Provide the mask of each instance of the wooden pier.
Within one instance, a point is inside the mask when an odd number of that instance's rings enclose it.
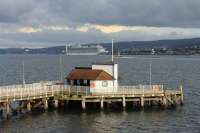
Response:
[[[86,109],[88,103],[99,103],[101,109],[103,109],[105,104],[120,103],[125,110],[127,103],[132,103],[137,105],[142,108],[145,106],[157,104],[163,107],[174,106],[178,104],[183,105],[183,90],[182,86],[176,89],[168,89],[161,86],[159,90],[152,89],[152,85],[151,87],[139,85],[137,86],[119,86],[117,92],[112,92],[92,93],[89,91],[89,87],[83,86],[79,86],[61,85],[51,84],[51,82],[47,82],[45,83],[38,83],[22,85],[0,86],[0,111],[8,116],[15,109],[12,109],[11,104],[13,102],[19,102],[19,107],[17,111],[21,111],[23,109],[29,112],[34,108],[39,106],[47,110],[50,103],[56,108],[60,105],[58,104],[64,102],[76,101],[81,103],[83,109]]]

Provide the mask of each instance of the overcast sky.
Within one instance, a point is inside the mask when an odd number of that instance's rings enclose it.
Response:
[[[47,46],[64,45],[68,43],[91,43],[110,42],[112,38],[116,41],[125,41],[148,40],[170,39],[183,38],[189,38],[200,37],[200,0],[0,0],[0,47],[40,47]]]

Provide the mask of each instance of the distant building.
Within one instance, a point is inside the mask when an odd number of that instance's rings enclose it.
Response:
[[[70,72],[66,79],[67,79],[68,84],[74,86],[88,86],[90,90],[88,91],[93,92],[99,93],[104,92],[117,92],[118,84],[118,64],[116,64],[112,62],[109,62],[105,63],[94,63],[91,68],[89,68],[81,67],[83,68],[77,67]]]

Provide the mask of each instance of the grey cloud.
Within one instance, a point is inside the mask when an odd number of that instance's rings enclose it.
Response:
[[[85,23],[104,24],[106,25],[115,24],[134,26],[145,26],[166,27],[200,27],[200,7],[199,9],[200,1],[198,0],[123,0],[125,1],[119,0],[83,0],[79,1],[71,0],[58,0],[56,1],[51,1],[50,5],[53,6],[51,10],[60,16],[67,18],[75,22]]]
[[[67,24],[71,26],[75,26],[79,24],[83,24],[87,23],[109,25],[115,24],[133,26],[143,26],[166,27],[200,27],[200,7],[199,9],[200,1],[198,0],[122,0],[83,0],[79,1],[75,0],[15,0],[7,0],[5,1],[0,1],[0,22],[12,22],[19,21],[25,24],[39,25],[40,24]]]
[[[30,13],[31,11],[36,6],[34,1],[32,0],[16,0],[18,1],[14,0],[1,0],[0,3],[0,22],[3,23],[16,23],[21,20],[20,19],[20,18],[26,15],[28,15],[29,11]]]
[[[23,23],[32,24],[32,25],[36,24],[68,24],[72,26],[76,26],[78,24],[83,24],[87,23],[108,25],[117,24],[121,25],[138,26],[144,26],[167,27],[200,27],[200,7],[199,9],[200,1],[198,0],[122,0],[79,0],[81,1],[73,0],[16,0],[7,0],[5,1],[0,1],[0,22],[12,22],[19,21]]]

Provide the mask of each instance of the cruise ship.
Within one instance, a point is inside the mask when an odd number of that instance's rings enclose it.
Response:
[[[99,45],[79,45],[81,44],[76,45],[72,45],[68,44],[67,46],[66,44],[66,54],[69,55],[96,55],[108,53],[108,52],[103,46]]]

